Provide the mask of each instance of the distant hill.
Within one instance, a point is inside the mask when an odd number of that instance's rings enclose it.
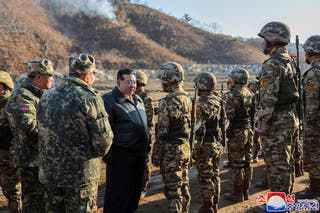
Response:
[[[111,20],[105,16],[81,12],[75,13],[60,13],[56,11],[63,11],[63,4],[60,8],[54,8],[48,3],[53,1],[26,0],[12,0],[8,1],[0,0],[0,68],[8,71],[17,73],[24,72],[25,62],[38,58],[48,58],[54,61],[55,66],[58,71],[67,72],[67,58],[72,54],[83,52],[91,53],[97,58],[98,69],[117,69],[123,67],[156,69],[164,61],[176,61],[184,65],[197,63],[232,64],[250,64],[261,63],[266,57],[255,47],[247,43],[231,37],[222,35],[215,35],[179,21],[175,18],[164,14],[156,10],[140,5],[128,4],[121,4],[116,11],[117,21]]]

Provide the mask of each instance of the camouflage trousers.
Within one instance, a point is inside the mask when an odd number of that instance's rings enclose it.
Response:
[[[220,196],[220,184],[219,169],[220,159],[222,152],[222,144],[215,142],[205,142],[201,143],[196,143],[194,152],[195,154],[196,165],[198,172],[198,180],[201,186],[201,194],[203,200],[207,200],[214,199],[218,203]]]
[[[21,185],[20,174],[17,168],[13,163],[11,160],[12,158],[9,151],[5,150],[0,150],[0,185],[2,189],[4,195],[8,200],[8,206],[10,213],[19,213],[22,211],[21,190]]]
[[[168,210],[169,213],[184,213],[189,211],[191,197],[189,189],[189,182],[188,173],[190,157],[190,147],[188,143],[180,145],[172,144],[165,144],[163,148],[164,153],[163,160],[160,166],[160,171],[162,175],[164,184],[164,193],[169,203]]]
[[[293,154],[295,166],[295,170],[297,169],[300,171],[295,171],[295,174],[303,175],[304,160],[303,159],[303,152],[302,141],[299,136],[299,131],[296,131],[296,132],[293,138],[294,144],[294,150]]]
[[[294,139],[295,135],[298,130],[298,124],[294,117],[283,117],[276,120],[271,124],[267,135],[261,136],[263,148],[265,153],[266,175],[270,178],[269,182],[271,191],[276,192],[285,192],[286,194],[291,193],[293,189],[294,177]]]
[[[254,132],[253,142],[253,146],[252,153],[254,154],[252,154],[254,158],[257,157],[258,154],[261,149],[261,139],[259,135],[255,133]]]
[[[315,133],[315,134],[308,136],[306,136],[304,143],[303,149],[304,155],[304,162],[306,170],[309,172],[309,176],[312,178],[316,179],[320,179],[320,164],[319,166],[320,158],[320,133],[318,132]]]
[[[94,212],[97,208],[98,181],[95,181],[82,186],[78,188],[72,188],[53,186],[47,185],[45,186],[46,206],[46,212],[49,213],[71,212],[74,213],[90,213]]]
[[[251,129],[234,129],[228,131],[228,154],[230,158],[231,168],[232,166],[233,182],[234,186],[239,186],[239,188],[243,188],[244,190],[248,190],[251,183],[252,177],[252,171],[251,162],[252,154],[253,138],[253,134]]]
[[[148,155],[145,160],[144,168],[143,179],[143,186],[142,191],[146,191],[147,190],[147,186],[150,180],[151,176],[151,157],[152,156]]]
[[[44,213],[45,211],[44,189],[44,185],[39,182],[38,173],[38,168],[36,167],[25,167],[20,170],[21,174],[22,192],[22,203],[23,201],[22,212],[25,213],[33,213],[35,212],[40,213]]]

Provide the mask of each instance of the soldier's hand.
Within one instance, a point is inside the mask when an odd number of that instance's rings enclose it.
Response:
[[[258,128],[254,131],[259,135],[261,136],[265,136],[269,135],[269,131],[268,130],[260,129],[262,128]]]

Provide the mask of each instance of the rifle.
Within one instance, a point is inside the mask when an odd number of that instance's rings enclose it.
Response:
[[[192,166],[192,154],[194,147],[194,145],[196,141],[196,130],[195,126],[196,122],[196,111],[197,97],[198,89],[195,85],[194,90],[194,96],[192,100],[192,104],[191,119],[191,129],[190,142],[189,140],[190,146],[190,166]]]
[[[303,96],[303,92],[302,81],[301,72],[299,64],[299,38],[297,34],[296,37],[296,61],[295,66],[296,64],[297,78],[298,76],[297,83],[299,95],[297,110],[299,121],[299,131],[303,133],[301,134],[299,134],[300,140],[301,138],[304,142],[305,137],[304,130],[305,125],[304,122],[304,118],[303,111],[304,113]]]
[[[221,108],[220,116],[219,125],[221,129],[221,143],[224,148],[226,145],[226,139],[227,141],[226,134],[226,116],[224,104],[223,95],[224,95],[223,93],[224,89],[223,82],[221,82],[221,102],[220,100]]]

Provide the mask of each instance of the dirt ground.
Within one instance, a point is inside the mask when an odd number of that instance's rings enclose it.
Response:
[[[267,190],[262,190],[254,186],[256,182],[263,179],[264,170],[264,164],[263,160],[253,164],[253,183],[250,189],[250,199],[241,203],[233,204],[231,202],[224,200],[224,193],[231,191],[231,170],[229,169],[222,168],[225,160],[225,155],[223,155],[221,161],[221,171],[220,175],[221,181],[221,197],[219,205],[219,212],[224,213],[248,213],[261,212],[256,207],[260,205],[256,201],[259,193],[263,193],[266,194]],[[156,168],[153,168],[152,176],[147,193],[140,201],[137,213],[166,213],[167,202],[163,193],[163,188],[161,176]],[[189,213],[196,213],[201,205],[200,187],[197,180],[197,172],[194,166],[191,170],[189,175],[190,179],[190,189],[192,198]],[[96,213],[103,213],[103,204],[105,184],[105,166],[103,163],[101,169],[102,170],[101,179],[99,187],[98,204],[98,209]],[[308,176],[306,172],[305,175],[296,179],[294,187],[294,193],[304,190],[307,185],[308,181]],[[0,195],[0,213],[10,212],[7,209],[7,201],[1,192]]]
[[[232,186],[231,179],[231,170],[223,168],[222,167],[225,162],[226,155],[224,154],[221,160],[221,171],[220,175],[221,181],[221,197],[219,205],[219,212],[224,213],[247,213],[260,212],[256,207],[260,205],[256,201],[259,193],[263,193],[266,194],[267,190],[263,190],[255,187],[255,183],[263,179],[264,175],[264,162],[261,160],[253,164],[253,181],[252,186],[250,189],[250,196],[249,200],[241,203],[233,204],[230,202],[224,200],[224,193],[231,191]],[[167,202],[163,193],[163,188],[161,176],[157,168],[153,168],[152,176],[148,191],[145,197],[141,198],[137,212],[138,213],[158,213],[167,212]],[[197,172],[194,166],[191,170],[189,175],[190,179],[190,187],[192,199],[189,213],[196,213],[201,205],[200,187],[197,180]],[[105,165],[102,163],[101,170],[101,176],[98,199],[98,208],[97,213],[103,213],[103,204],[105,184]],[[166,94],[161,91],[160,82],[156,81],[151,81],[147,88],[152,91],[157,91],[151,93],[156,105],[158,100]],[[294,187],[294,193],[304,190],[307,186],[308,182],[308,175],[306,172],[305,175],[296,179]],[[7,202],[4,196],[0,192],[0,213],[4,212],[8,212],[7,207]],[[189,81],[184,84],[186,89],[192,95],[193,82]],[[105,85],[109,89],[108,90],[114,86],[114,82],[112,81]],[[219,78],[218,81],[222,79]]]

